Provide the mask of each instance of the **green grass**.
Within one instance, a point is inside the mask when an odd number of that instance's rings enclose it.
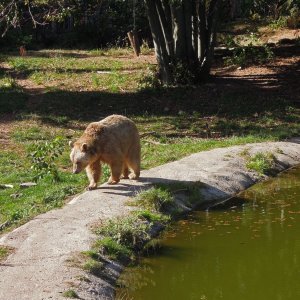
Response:
[[[165,211],[173,204],[173,200],[172,195],[168,190],[158,187],[158,188],[153,187],[149,189],[138,194],[135,198],[135,202],[137,205],[149,210],[154,211],[161,212]]]
[[[67,298],[78,299],[79,299],[79,297],[75,291],[71,289],[68,290],[63,293],[63,297]]]
[[[10,70],[0,69],[0,121],[3,114],[9,113],[12,119],[10,130],[7,134],[7,141],[3,142],[0,155],[0,183],[14,185],[13,189],[0,190],[0,222],[16,226],[25,222],[37,214],[62,205],[66,197],[83,190],[88,183],[85,173],[73,176],[69,156],[69,148],[66,144],[63,153],[56,162],[62,180],[54,185],[48,177],[38,181],[38,186],[23,190],[18,187],[21,182],[33,181],[34,175],[28,155],[33,144],[49,142],[57,136],[65,136],[66,143],[79,137],[88,123],[95,121],[114,113],[125,114],[135,121],[141,134],[145,134],[142,138],[142,168],[146,169],[179,159],[192,153],[223,147],[249,143],[280,140],[300,134],[300,111],[295,104],[281,97],[265,96],[259,92],[251,94],[217,85],[213,88],[205,84],[198,87],[186,87],[151,89],[140,90],[139,80],[142,74],[153,67],[154,60],[150,57],[134,58],[130,49],[113,49],[85,51],[75,50],[52,50],[30,51],[28,57],[21,57],[15,53],[1,54],[1,60],[11,66]],[[18,77],[27,80],[36,88],[46,87],[40,95],[31,96],[18,83]],[[109,173],[108,167],[104,166],[101,182],[107,180]],[[144,218],[152,222],[155,217],[145,213]],[[152,53],[145,46],[144,53]],[[215,90],[216,95],[210,91]]]
[[[142,209],[144,210],[139,210],[133,213],[135,214],[139,217],[145,218],[148,221],[152,223],[158,222],[161,223],[168,223],[166,222],[170,221],[170,216],[166,215],[163,214],[158,212],[154,212],[150,210],[146,209]],[[129,204],[132,205],[132,203]]]
[[[103,254],[111,259],[115,260],[119,260],[123,258],[132,256],[132,251],[129,247],[122,244],[111,237],[105,237],[102,239],[97,241],[96,246],[99,247],[99,248],[102,253]]]
[[[248,157],[247,160],[246,167],[251,170],[257,171],[261,175],[269,173],[274,165],[275,156],[271,153],[264,153],[261,152],[257,153],[253,156]]]
[[[2,259],[3,260],[9,255],[10,251],[10,249],[6,247],[0,246],[0,263]]]
[[[20,142],[39,141],[44,140],[48,140],[52,138],[55,136],[53,131],[43,129],[42,127],[38,126],[31,126],[33,127],[25,128],[16,128],[13,132],[11,136],[15,141]]]
[[[72,173],[61,170],[60,174],[61,178],[60,182],[53,184],[49,177],[37,182],[37,185],[29,188],[23,189],[19,187],[20,183],[31,181],[33,180],[34,175],[30,167],[30,163],[25,154],[7,150],[0,153],[0,163],[1,167],[0,172],[0,182],[6,184],[11,184],[15,187],[11,189],[0,190],[0,223],[8,222],[11,226],[15,226],[25,222],[34,216],[48,210],[62,206],[67,196],[80,192],[86,180],[83,174],[75,177]],[[64,155],[68,155],[66,150]]]
[[[93,259],[89,259],[83,264],[82,268],[86,271],[94,275],[99,276],[100,273],[103,269],[103,263],[100,262]]]
[[[140,247],[145,239],[149,238],[148,234],[149,224],[145,222],[139,217],[135,215],[130,215],[128,216],[115,218],[114,220],[108,220],[103,222],[95,231],[98,235],[105,237],[109,237],[121,245],[132,249]]]

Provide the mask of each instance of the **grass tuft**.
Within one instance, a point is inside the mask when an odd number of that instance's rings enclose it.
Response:
[[[149,239],[149,235],[148,233],[150,226],[148,222],[141,220],[138,216],[134,215],[130,215],[125,217],[119,217],[115,219],[106,221],[100,226],[96,229],[96,233],[104,237],[109,237],[115,241],[119,244],[124,246],[132,250],[141,247],[146,239]]]
[[[88,272],[98,277],[103,269],[103,263],[102,263],[91,258],[92,259],[88,259],[83,265],[82,268]]]
[[[138,194],[135,198],[135,203],[139,206],[152,211],[163,212],[167,211],[173,203],[173,199],[172,194],[168,190],[161,187],[153,187],[148,190],[142,192]]]
[[[102,239],[97,241],[96,245],[104,255],[114,260],[119,260],[126,257],[131,257],[132,255],[132,250],[125,246],[121,244],[112,238],[110,237],[106,237]]]
[[[248,162],[246,163],[246,167],[251,170],[257,171],[258,173],[262,175],[265,174],[265,175],[269,174],[272,169],[274,165],[275,158],[274,154],[270,153],[264,153],[258,152],[260,153],[257,153],[253,156],[248,158]]]
[[[68,290],[63,293],[63,297],[68,298],[79,299],[79,297],[75,291],[71,289],[69,290]]]
[[[5,259],[9,254],[10,253],[10,249],[6,247],[2,246],[0,246],[0,261]]]

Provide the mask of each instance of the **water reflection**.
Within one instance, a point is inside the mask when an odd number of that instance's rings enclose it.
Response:
[[[270,181],[262,183],[240,195],[236,202],[232,201],[228,206],[222,205],[206,212],[198,212],[179,222],[174,230],[166,233],[163,240],[163,249],[159,256],[145,258],[139,267],[128,269],[121,278],[122,285],[126,287],[118,290],[118,297],[122,299],[204,299],[211,300],[224,299],[228,300],[241,299],[245,300],[260,299],[297,299],[300,295],[299,277],[300,241],[299,235],[300,229],[300,169],[294,169]]]

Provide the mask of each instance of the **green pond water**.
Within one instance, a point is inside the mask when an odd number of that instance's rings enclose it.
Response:
[[[162,239],[162,249],[158,254],[144,258],[138,267],[127,268],[119,280],[119,284],[125,287],[117,290],[117,299],[157,300],[162,299],[189,299],[212,300],[222,299],[231,300],[275,300],[300,299],[300,167],[284,173],[270,181],[261,183],[251,188],[232,201],[225,205],[212,210],[193,213],[184,220],[178,222],[172,230],[165,233]]]

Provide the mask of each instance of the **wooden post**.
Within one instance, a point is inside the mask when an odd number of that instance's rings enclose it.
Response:
[[[136,56],[139,56],[140,52],[140,45],[137,32],[136,30],[132,30],[127,33],[130,43],[134,51]]]

